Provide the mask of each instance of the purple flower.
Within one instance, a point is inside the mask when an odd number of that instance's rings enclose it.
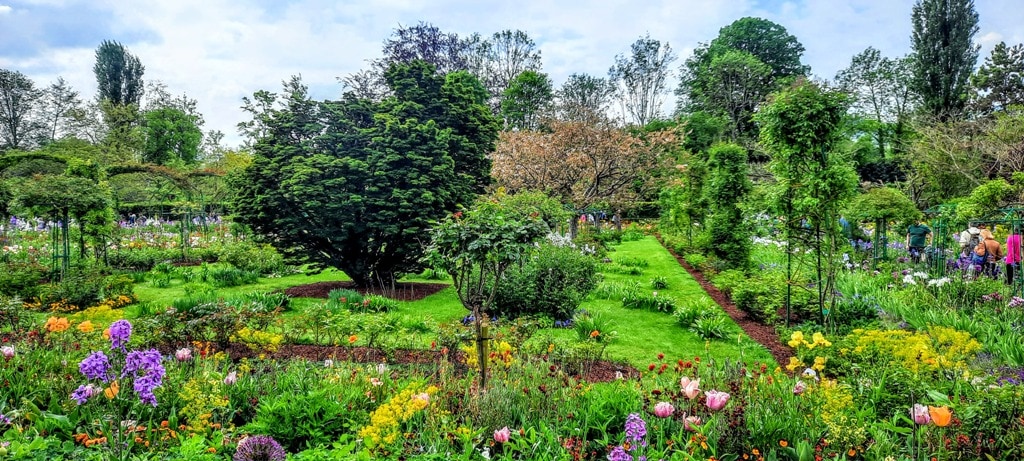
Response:
[[[271,437],[263,435],[246,436],[237,446],[233,461],[284,461],[286,458],[286,454],[282,446],[275,440]]]
[[[628,415],[625,425],[626,439],[634,449],[637,446],[646,446],[646,441],[643,440],[646,436],[646,425],[644,420],[636,413]]]
[[[109,334],[113,349],[119,348],[123,350],[125,349],[125,345],[129,342],[131,336],[132,326],[127,320],[118,320],[111,325],[109,329]]]
[[[161,363],[162,356],[156,349],[143,351],[132,351],[128,353],[121,377],[134,376],[134,390],[142,402],[153,406],[158,405],[153,390],[162,385],[162,379],[166,372]]]
[[[99,379],[105,382],[109,382],[110,376],[109,377],[110,363],[108,357],[101,351],[96,351],[81,361],[79,365],[80,372],[88,379]]]
[[[624,448],[620,446],[616,446],[607,456],[608,461],[633,461],[632,456],[627,453]]]
[[[81,385],[72,393],[71,398],[75,400],[80,405],[85,404],[88,400],[90,398],[101,393],[103,389],[91,383],[87,385]]]

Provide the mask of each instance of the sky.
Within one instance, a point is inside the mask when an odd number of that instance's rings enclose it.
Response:
[[[144,81],[163,81],[172,95],[186,94],[195,100],[207,123],[203,129],[224,131],[227,145],[241,142],[235,126],[248,118],[240,108],[242,98],[258,90],[279,91],[282,81],[299,73],[316,99],[336,99],[344,89],[336,78],[365,69],[369,60],[379,57],[382,43],[398,26],[410,26],[423,21],[464,37],[476,32],[486,37],[503,29],[524,30],[534,39],[542,53],[543,69],[558,87],[573,72],[605,77],[617,54],[627,54],[632,42],[645,35],[669,44],[678,56],[675,71],[696,47],[717,37],[719,29],[744,16],[761,17],[782,25],[805,46],[804,62],[816,77],[830,79],[849,64],[851,57],[871,45],[890,58],[910,53],[910,19],[913,0],[597,0],[584,1],[489,0],[0,0],[0,68],[21,71],[43,88],[61,76],[86,99],[95,97],[94,52],[102,40],[115,40],[125,45],[145,66]],[[979,64],[997,42],[1004,41],[1011,45],[1024,42],[1024,11],[1019,0],[975,0],[981,27],[975,38],[982,47]],[[666,109],[675,102],[669,94]]]

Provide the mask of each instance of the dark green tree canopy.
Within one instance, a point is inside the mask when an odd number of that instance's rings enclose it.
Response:
[[[139,105],[144,89],[142,77],[144,73],[144,67],[138,57],[129,53],[126,47],[118,42],[106,40],[100,44],[96,51],[96,62],[93,69],[97,80],[99,100],[106,100],[115,105]]]
[[[718,37],[696,49],[683,65],[680,85],[676,92],[678,97],[677,108],[682,113],[704,112],[728,118],[731,123],[730,138],[737,141],[743,138],[752,140],[757,138],[757,130],[749,118],[769,93],[779,89],[794,78],[809,73],[809,68],[800,62],[805,47],[781,25],[764,19],[747,17],[740,19],[721,29]]]
[[[979,46],[972,41],[979,29],[978,25],[979,19],[972,0],[917,0],[912,11],[912,32],[911,41],[913,61],[913,88],[920,95],[925,112],[943,121],[960,116],[966,104],[968,83],[978,58]]]
[[[719,36],[710,43],[705,60],[707,62],[730,49],[743,51],[749,53],[771,68],[772,81],[782,78],[808,75],[810,67],[802,64],[801,57],[806,48],[781,25],[762,18],[746,17],[738,20],[720,30]]]
[[[378,103],[349,94],[338,101],[312,101],[301,83],[293,79],[277,102],[256,115],[265,134],[255,142],[253,163],[231,181],[237,191],[233,206],[238,220],[254,229],[295,263],[310,264],[313,268],[335,267],[344,271],[359,285],[390,286],[401,275],[420,270],[423,247],[430,224],[456,209],[458,204],[470,203],[489,181],[490,162],[484,156],[493,149],[497,136],[497,122],[486,104],[488,93],[476,79],[464,71],[440,75],[426,62],[393,65],[385,75],[392,95]]]

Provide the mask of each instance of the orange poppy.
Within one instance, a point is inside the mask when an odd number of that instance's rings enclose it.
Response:
[[[929,406],[928,408],[930,417],[935,425],[939,427],[945,427],[949,425],[951,421],[952,412],[947,406],[939,407]]]
[[[787,447],[788,445],[788,441],[784,440],[780,440],[779,443],[780,446],[783,447]]]

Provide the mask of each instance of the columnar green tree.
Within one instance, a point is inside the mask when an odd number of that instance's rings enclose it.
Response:
[[[424,61],[393,65],[386,74],[391,96],[378,103],[349,94],[341,100],[320,102],[309,99],[304,85],[295,78],[286,86],[284,96],[255,114],[262,133],[253,146],[253,163],[231,181],[237,192],[233,203],[237,220],[251,227],[295,263],[311,264],[314,268],[337,267],[349,275],[358,285],[392,287],[399,276],[421,270],[425,234],[430,224],[462,204],[469,203],[488,185],[490,164],[485,155],[494,149],[499,125],[486,104],[489,95],[476,78],[462,71],[442,75]]]
[[[711,147],[708,165],[708,178],[704,188],[709,214],[706,227],[710,240],[709,251],[731,268],[745,269],[749,262],[751,243],[751,231],[743,219],[743,213],[740,205],[752,188],[748,175],[747,153],[744,148],[735,144],[719,144]]]
[[[854,194],[857,184],[857,175],[845,157],[835,149],[841,134],[840,128],[846,112],[846,95],[826,90],[809,81],[801,80],[789,88],[772,96],[755,118],[761,127],[761,141],[772,155],[770,167],[776,181],[777,212],[785,219],[788,250],[791,256],[798,237],[813,253],[813,265],[820,313],[823,319],[834,303],[833,290],[838,265],[836,255],[842,243],[839,215],[847,200]]]
[[[972,0],[918,0],[913,7],[911,44],[913,61],[913,87],[922,100],[923,110],[942,121],[960,117],[967,101],[969,80],[977,60],[980,46],[974,43],[973,39],[979,29],[978,25],[979,19]]]
[[[98,85],[98,99],[109,101],[112,105],[123,106],[132,105],[139,107],[144,89],[142,77],[144,73],[144,67],[138,57],[131,54],[125,46],[118,42],[106,40],[100,44],[96,51],[96,61],[93,69]]]

